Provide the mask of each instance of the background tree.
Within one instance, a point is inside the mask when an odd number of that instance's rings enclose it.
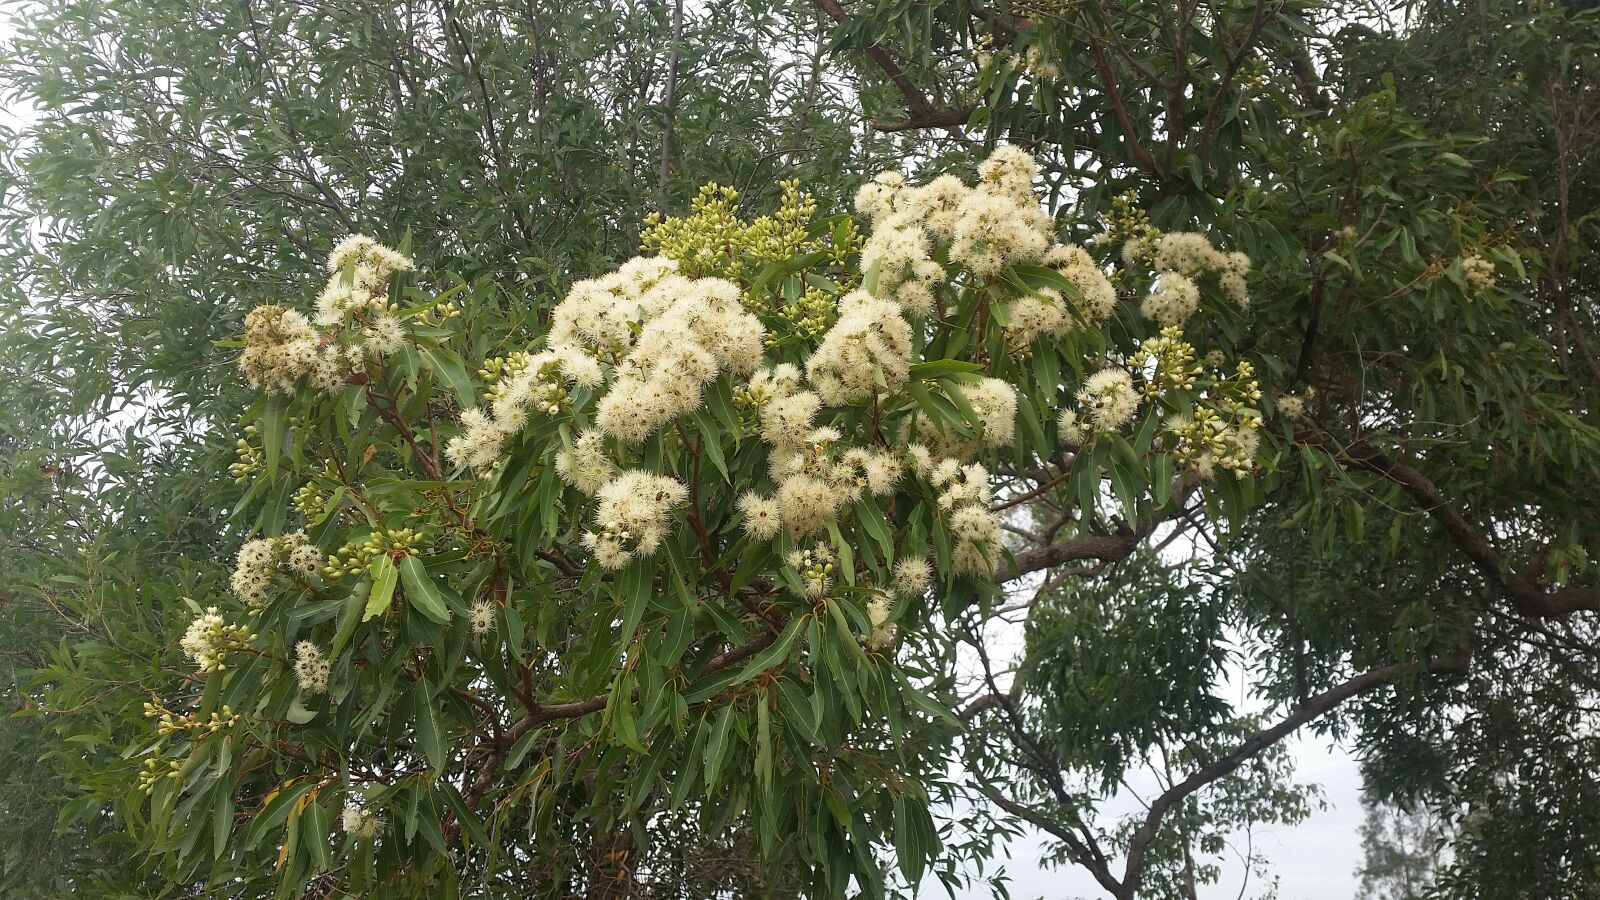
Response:
[[[1440,820],[1424,806],[1409,810],[1396,806],[1374,803],[1364,797],[1365,820],[1362,827],[1364,859],[1360,871],[1360,900],[1401,900],[1426,896],[1440,867],[1442,851],[1447,842],[1447,836]]]

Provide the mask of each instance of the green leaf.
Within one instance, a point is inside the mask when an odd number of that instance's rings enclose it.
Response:
[[[328,869],[331,863],[329,847],[330,817],[329,810],[320,803],[313,802],[306,807],[299,819],[301,843],[309,850],[313,870],[319,872]]]
[[[314,778],[306,778],[289,787],[280,789],[273,795],[253,822],[244,842],[245,849],[255,848],[266,834],[286,821],[295,802],[318,784]]]
[[[279,394],[268,395],[261,419],[260,429],[262,435],[264,455],[264,472],[266,480],[270,482],[274,480],[280,465],[286,435],[287,417],[287,398]]]
[[[418,682],[413,691],[414,717],[416,737],[419,745],[435,773],[442,772],[446,756],[445,746],[442,737],[439,713],[430,684],[425,679]]]
[[[705,767],[706,789],[708,798],[719,784],[719,775],[728,750],[733,711],[732,705],[721,707],[721,709],[706,748]]]
[[[365,622],[388,611],[392,603],[393,596],[398,580],[398,573],[391,558],[387,555],[380,555],[371,563],[372,586],[361,621]]]
[[[420,353],[435,373],[443,379],[453,390],[462,409],[468,409],[477,405],[477,396],[476,387],[459,356],[448,348],[423,346]]]
[[[792,617],[785,629],[773,644],[753,657],[739,673],[731,684],[740,684],[785,660],[790,653],[801,630],[810,617],[806,614]]]
[[[974,375],[983,373],[983,367],[975,363],[953,359],[939,359],[912,364],[909,369],[909,379],[914,380],[934,380],[946,377],[961,375]]]
[[[373,587],[373,580],[369,577],[363,577],[357,583],[346,601],[329,654],[330,658],[336,660],[352,636],[356,627],[363,619],[362,615]]]
[[[218,784],[216,800],[213,807],[213,858],[220,859],[226,850],[228,838],[232,830],[235,805],[231,782],[224,780]]]
[[[404,556],[399,565],[399,570],[404,582],[407,599],[412,605],[433,621],[440,624],[447,624],[452,616],[437,587],[432,581],[420,559],[415,556]]]

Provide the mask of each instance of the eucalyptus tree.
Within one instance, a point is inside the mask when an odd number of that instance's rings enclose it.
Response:
[[[173,673],[162,653],[185,596],[203,597],[226,572],[249,523],[229,518],[248,488],[234,482],[239,418],[251,398],[229,371],[237,351],[217,344],[238,333],[251,306],[299,287],[342,233],[356,228],[414,242],[413,255],[441,280],[521,310],[528,329],[570,281],[632,254],[647,211],[682,205],[708,180],[740,187],[750,203],[778,196],[778,173],[803,173],[820,196],[849,194],[851,174],[889,145],[860,142],[848,93],[821,66],[821,27],[782,4],[691,4],[680,17],[658,3],[552,4],[94,3],[8,9],[2,79],[9,109],[3,164],[3,384],[4,474],[3,563],[7,704],[25,715],[6,726],[4,812],[17,825],[0,886],[17,893],[155,894],[145,878],[160,878],[104,809],[125,784],[109,777],[152,686]],[[740,862],[685,842],[684,849],[736,876]]]
[[[84,5],[33,12],[4,70],[42,116],[10,158],[7,338],[20,383],[46,397],[10,472],[28,480],[94,455],[66,495],[73,512],[29,535],[22,501],[6,510],[28,597],[68,608],[70,634],[28,700],[69,741],[49,761],[80,789],[67,818],[127,827],[137,864],[110,882],[194,893],[878,893],[963,877],[1021,823],[1044,830],[1112,896],[1193,896],[1236,830],[1304,816],[1310,796],[1288,779],[1281,740],[1314,722],[1366,749],[1374,788],[1465,813],[1445,889],[1464,894],[1510,865],[1531,876],[1507,889],[1570,897],[1592,889],[1594,609],[1594,298],[1593,13],[1202,2],[790,5]],[[159,419],[136,453],[71,442],[93,410],[118,407],[137,391]],[[1109,817],[1103,802],[1139,768],[1159,785],[1133,820]],[[1221,682],[1242,667],[1252,677],[1249,709],[1225,702]],[[1027,646],[1009,673],[998,620],[1021,625]],[[865,74],[857,93],[838,72],[842,58]]]

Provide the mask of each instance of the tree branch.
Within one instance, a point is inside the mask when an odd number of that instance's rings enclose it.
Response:
[[[890,123],[891,127],[875,126],[879,131],[898,131],[926,127],[958,128],[965,123],[970,111],[958,121],[950,121],[957,110],[936,110],[922,91],[893,57],[881,46],[874,42],[865,46],[864,51],[889,80],[897,87],[905,99],[909,114],[905,123]],[[849,24],[850,18],[836,0],[813,0],[814,5],[840,26]]]
[[[1311,721],[1325,714],[1351,698],[1420,671],[1427,673],[1466,672],[1470,661],[1470,647],[1465,647],[1460,655],[1432,660],[1420,667],[1412,662],[1381,667],[1351,678],[1311,698],[1278,723],[1249,737],[1231,751],[1165,791],[1151,803],[1143,823],[1131,840],[1120,891],[1114,893],[1123,900],[1131,900],[1137,893],[1148,848],[1159,832],[1163,817],[1173,806],[1201,789],[1230,774],[1246,762]]]
[[[1509,599],[1518,613],[1535,618],[1562,617],[1574,612],[1600,610],[1600,586],[1571,586],[1552,591],[1545,590],[1532,576],[1508,568],[1487,538],[1460,513],[1433,482],[1412,466],[1390,457],[1364,441],[1345,449],[1344,458],[1354,465],[1401,485],[1421,508],[1440,524],[1451,541],[1472,563],[1484,577]]]

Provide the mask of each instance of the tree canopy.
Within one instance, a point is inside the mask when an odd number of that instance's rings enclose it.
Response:
[[[1277,3],[1244,0],[481,3],[98,2],[19,10],[0,76],[26,120],[9,133],[2,172],[0,623],[14,716],[0,727],[0,802],[20,834],[0,856],[0,885],[22,896],[910,896],[947,887],[1006,892],[1003,840],[1033,830],[1112,897],[1197,897],[1231,855],[1270,876],[1251,829],[1312,815],[1319,796],[1295,777],[1284,740],[1306,728],[1339,737],[1360,757],[1370,804],[1428,823],[1429,849],[1383,848],[1385,820],[1373,813],[1365,891],[1436,897],[1582,897],[1600,893],[1595,703],[1600,693],[1597,288],[1600,15],[1585,5]]]

